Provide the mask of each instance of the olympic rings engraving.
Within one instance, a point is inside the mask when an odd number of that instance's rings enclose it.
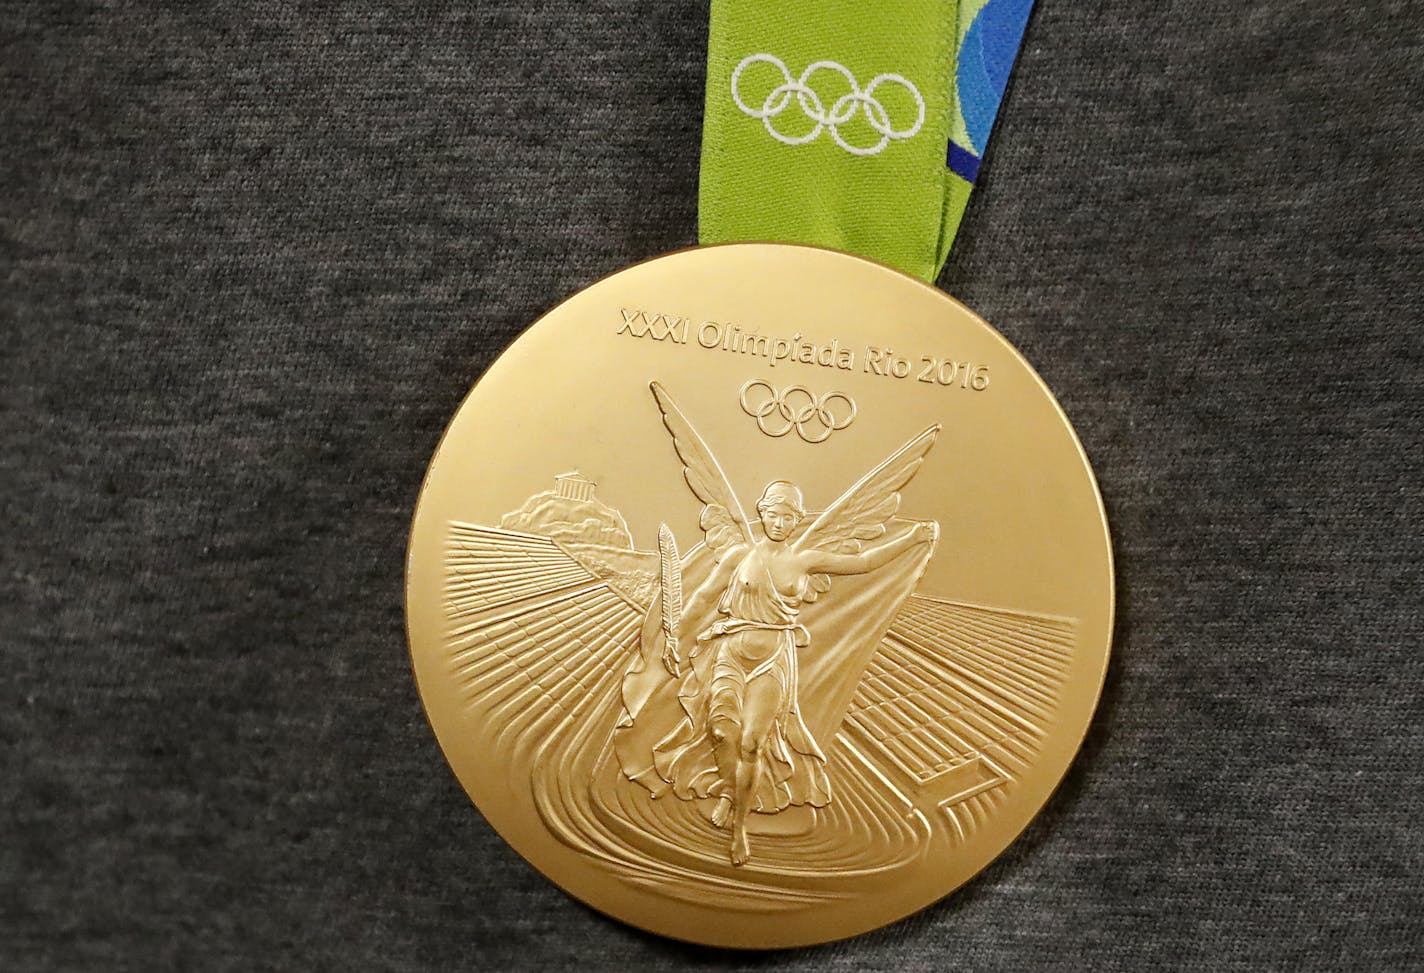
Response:
[[[812,444],[824,442],[835,432],[847,428],[857,416],[857,405],[851,397],[842,392],[832,391],[817,397],[803,386],[793,385],[779,391],[765,380],[753,379],[744,384],[740,390],[739,399],[742,410],[755,419],[761,432],[769,437],[780,438],[794,430],[803,441]]]
[[[902,75],[885,72],[876,76],[862,89],[849,69],[835,61],[823,60],[812,63],[795,80],[784,62],[770,54],[758,53],[747,56],[736,66],[731,79],[731,93],[736,106],[746,115],[761,120],[771,137],[787,145],[801,145],[814,141],[827,128],[833,140],[844,150],[858,156],[872,156],[882,152],[891,141],[910,139],[921,130],[926,118],[926,105],[917,87]],[[772,88],[758,109],[743,100],[739,84],[747,67],[760,63],[774,67],[782,75],[782,83]],[[914,123],[905,128],[897,128],[892,124],[889,112],[874,94],[883,85],[900,85],[913,99],[918,111]],[[849,91],[837,98],[828,111],[822,99],[810,85],[812,78],[823,70],[839,74],[849,87]],[[801,111],[815,124],[809,132],[798,136],[786,135],[776,129],[772,121],[791,105],[793,97]],[[874,145],[854,146],[843,137],[839,128],[852,120],[861,113],[870,127],[880,138]]]

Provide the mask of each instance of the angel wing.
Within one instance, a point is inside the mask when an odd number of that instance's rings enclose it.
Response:
[[[900,491],[915,475],[935,441],[942,427],[934,424],[901,448],[850,488],[823,512],[793,543],[796,551],[819,550],[844,554],[859,554],[863,543],[885,535],[888,521],[897,513],[900,503]]]
[[[684,478],[694,494],[704,505],[699,521],[709,547],[717,552],[739,543],[751,543],[753,539],[746,516],[729,482],[705,443],[662,386],[653,381],[650,386],[666,427],[672,436],[674,447],[683,465]]]

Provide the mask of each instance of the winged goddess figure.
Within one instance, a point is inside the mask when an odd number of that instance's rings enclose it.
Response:
[[[713,798],[712,824],[731,831],[730,862],[741,866],[749,860],[748,816],[753,812],[772,814],[794,805],[826,806],[832,798],[825,754],[804,721],[798,690],[801,655],[816,650],[801,611],[831,589],[831,577],[875,573],[918,547],[937,543],[938,524],[920,521],[887,537],[900,503],[900,492],[921,466],[941,428],[930,426],[859,480],[808,524],[801,488],[786,479],[769,482],[756,505],[759,524],[751,523],[709,448],[663,388],[655,382],[650,386],[694,497],[703,503],[700,519],[706,547],[679,563],[666,526],[661,533],[662,593],[649,609],[643,629],[644,657],[660,660],[665,675],[651,674],[676,687],[677,708],[658,704],[649,690],[637,688],[650,675],[636,668],[624,682],[625,715],[614,738],[626,774],[658,795],[670,790],[683,800]],[[685,573],[702,575],[684,604],[681,597]],[[655,738],[646,733],[647,722],[658,724]]]

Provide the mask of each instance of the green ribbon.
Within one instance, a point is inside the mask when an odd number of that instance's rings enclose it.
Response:
[[[961,219],[1034,0],[782,0],[712,0],[699,206],[700,240],[705,244],[749,240],[813,244],[860,254],[930,281],[944,265]]]

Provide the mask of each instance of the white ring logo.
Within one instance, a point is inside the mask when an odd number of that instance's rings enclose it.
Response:
[[[876,76],[862,90],[848,68],[834,61],[823,60],[812,63],[794,80],[784,62],[770,54],[758,53],[747,56],[736,66],[731,79],[731,94],[736,105],[746,115],[762,120],[767,132],[778,141],[790,145],[801,145],[814,141],[826,128],[841,148],[859,157],[879,154],[893,140],[907,140],[919,132],[925,120],[926,108],[923,98],[914,84],[899,74],[883,73]],[[783,82],[772,88],[758,109],[743,101],[739,87],[742,74],[750,65],[764,63],[778,69]],[[913,99],[917,109],[915,120],[909,127],[897,129],[891,122],[888,110],[875,96],[877,89],[886,84],[902,86]],[[829,110],[809,82],[820,71],[838,72],[849,86],[849,91],[835,100]],[[798,136],[788,136],[777,130],[772,121],[791,105],[793,96],[800,109],[815,124],[809,132]],[[852,121],[858,114],[863,114],[867,123],[880,137],[875,144],[867,146],[851,145],[842,135],[840,127]]]

